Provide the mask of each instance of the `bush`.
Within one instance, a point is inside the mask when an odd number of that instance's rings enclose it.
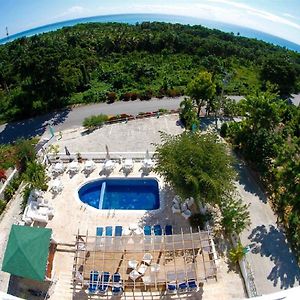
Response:
[[[150,100],[152,98],[153,94],[154,93],[150,90],[146,90],[146,91],[141,92],[139,96],[140,100]]]
[[[83,125],[86,129],[91,131],[96,129],[100,127],[107,121],[108,121],[108,116],[103,114],[99,114],[101,115],[94,115],[90,117],[85,118],[83,122]]]
[[[4,200],[7,202],[13,197],[21,182],[21,178],[19,177],[14,177],[11,181],[7,186],[4,192]]]
[[[205,228],[205,223],[211,219],[212,215],[209,213],[204,214],[198,213],[197,214],[193,214],[190,218],[190,222],[191,226],[195,228],[200,227],[201,230],[204,230]]]
[[[25,171],[27,163],[35,160],[36,156],[35,148],[35,143],[31,140],[27,140],[21,139],[16,142],[15,148],[16,150],[17,166],[20,172],[21,172]]]
[[[107,95],[107,102],[110,103],[114,103],[117,98],[117,94],[114,92],[109,92]]]
[[[1,181],[4,182],[8,179],[7,178],[5,171],[6,170],[0,169],[0,183]]]
[[[0,199],[0,216],[5,209],[7,203],[6,202],[6,201]]]
[[[245,255],[245,251],[243,245],[239,242],[237,246],[229,251],[229,256],[230,260],[234,263],[238,263]]]
[[[166,92],[167,96],[170,97],[177,97],[182,95],[182,91],[178,88],[174,88],[172,89],[168,89]]]
[[[120,98],[121,100],[125,101],[129,101],[131,98],[132,94],[130,93],[125,93],[121,95]]]
[[[221,137],[225,138],[227,135],[227,131],[228,127],[227,123],[223,123],[221,126],[220,133]]]
[[[132,101],[137,100],[138,96],[139,95],[135,92],[132,92],[131,95],[131,99]]]

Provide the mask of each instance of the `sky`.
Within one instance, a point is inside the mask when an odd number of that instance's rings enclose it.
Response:
[[[0,0],[0,39],[6,36],[6,25],[10,35],[39,26],[66,20],[77,18],[93,16],[113,14],[136,13],[157,13],[175,15],[188,16],[215,21],[233,24],[250,28],[268,33],[291,41],[300,45],[300,0],[187,0],[118,0],[12,0]]]

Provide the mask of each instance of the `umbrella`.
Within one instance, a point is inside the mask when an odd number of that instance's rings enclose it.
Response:
[[[106,150],[106,159],[109,160],[110,158],[109,150],[107,145],[105,146]]]
[[[148,149],[147,149],[145,157],[146,160],[149,160],[150,159],[150,155]]]
[[[67,156],[70,156],[71,155],[67,147],[65,145],[65,152]]]

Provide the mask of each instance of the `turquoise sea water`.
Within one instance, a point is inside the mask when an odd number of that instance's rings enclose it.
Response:
[[[190,17],[156,14],[121,14],[117,15],[111,15],[99,16],[75,19],[47,25],[35,28],[15,34],[11,35],[7,38],[0,39],[0,44],[2,44],[24,36],[30,36],[51,31],[54,31],[63,27],[75,25],[79,23],[102,22],[118,22],[132,24],[148,21],[152,22],[155,21],[175,23],[195,25],[201,25],[213,29],[218,29],[227,32],[232,32],[235,34],[240,33],[241,36],[258,39],[296,51],[300,52],[300,45],[278,37],[269,34],[244,27],[235,25],[218,22]]]

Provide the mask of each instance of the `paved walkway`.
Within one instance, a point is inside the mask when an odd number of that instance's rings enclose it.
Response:
[[[250,245],[253,247],[251,252],[247,254],[247,258],[250,263],[254,274],[255,282],[258,294],[266,294],[289,288],[295,286],[299,286],[300,282],[300,270],[297,264],[296,259],[291,251],[286,239],[284,231],[276,225],[276,217],[267,201],[266,197],[259,187],[247,168],[244,163],[238,160],[237,168],[240,177],[237,186],[240,194],[245,203],[250,203],[249,210],[252,224],[248,230],[245,230],[241,236],[242,245]]]
[[[21,207],[22,197],[19,193],[17,196],[13,198],[7,206],[6,209],[5,213],[2,214],[0,220],[0,246],[1,244],[0,251],[0,291],[7,291],[8,285],[10,278],[10,274],[9,274],[5,272],[1,271],[2,267],[2,264],[8,238],[12,224],[16,223],[17,221],[21,219]]]

